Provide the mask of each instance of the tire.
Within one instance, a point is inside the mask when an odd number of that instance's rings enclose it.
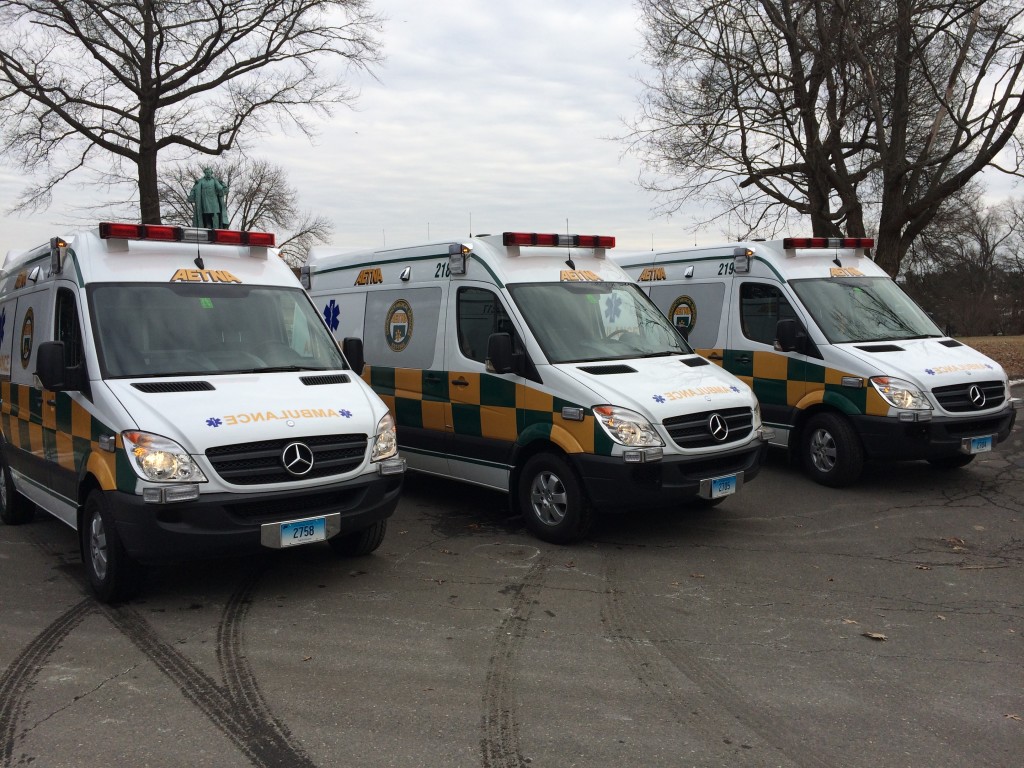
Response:
[[[860,477],[864,464],[864,451],[859,439],[848,421],[841,416],[830,413],[821,413],[810,417],[802,432],[801,441],[802,462],[805,470],[814,481],[829,487],[842,487],[852,484]]]
[[[138,593],[144,573],[142,567],[131,558],[125,550],[110,515],[105,509],[100,492],[93,492],[87,498],[82,516],[81,539],[82,555],[89,583],[99,601],[105,603],[120,602]]]
[[[348,557],[364,556],[373,552],[382,544],[387,528],[387,520],[381,520],[360,531],[347,534],[340,534],[328,539],[328,543],[337,554]]]
[[[24,497],[15,489],[10,470],[5,460],[0,457],[0,518],[6,525],[18,525],[30,521],[34,515],[34,504]]]
[[[565,544],[580,540],[586,536],[591,527],[593,515],[591,506],[575,473],[566,461],[557,454],[542,453],[529,458],[519,476],[517,492],[519,503],[526,527],[537,537],[550,543]]]
[[[949,470],[961,468],[971,463],[977,457],[972,454],[958,454],[949,456],[931,458],[927,460],[935,469],[945,470]]]

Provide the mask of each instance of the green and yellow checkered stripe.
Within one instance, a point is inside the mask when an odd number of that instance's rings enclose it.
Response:
[[[389,408],[400,432],[403,426],[419,428],[525,444],[537,439],[550,440],[568,453],[612,454],[612,441],[596,421],[590,409],[557,397],[538,388],[516,383],[488,373],[393,368],[366,365],[362,375]],[[585,416],[581,422],[562,418],[563,407],[583,408]],[[465,380],[466,386],[452,385],[452,380]]]
[[[4,381],[0,383],[0,428],[6,442],[79,477],[87,471],[95,476],[103,490],[119,490],[134,493],[136,476],[127,462],[120,436],[95,417],[66,393],[45,393],[37,388]],[[116,434],[117,450],[113,453],[100,449],[99,436]],[[54,401],[54,405],[44,404],[44,396]]]
[[[765,405],[784,405],[803,410],[822,403],[832,406],[849,415],[887,416],[890,407],[865,378],[808,361],[794,359],[775,352],[722,349],[699,349],[698,353],[706,357],[711,356],[723,358],[715,361],[749,385],[760,402]],[[857,388],[841,385],[844,377],[861,379],[862,386]]]

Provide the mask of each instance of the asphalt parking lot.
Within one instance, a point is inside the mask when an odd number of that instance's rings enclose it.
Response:
[[[143,597],[113,609],[94,602],[85,585],[73,532],[46,516],[20,527],[0,526],[0,766],[70,766],[523,766],[1019,766],[1024,742],[1024,432],[1020,425],[1010,439],[963,470],[941,473],[922,463],[871,467],[861,485],[838,492],[815,485],[775,454],[760,477],[714,511],[666,510],[600,521],[590,541],[567,548],[531,539],[497,493],[411,476],[382,548],[367,558],[339,560],[325,544],[265,556],[153,570]]]

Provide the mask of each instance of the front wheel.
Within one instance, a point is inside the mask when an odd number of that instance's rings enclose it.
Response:
[[[592,509],[574,472],[567,462],[558,455],[543,453],[531,457],[524,466],[519,476],[518,493],[519,503],[526,527],[540,539],[557,544],[564,544],[583,539],[589,531],[592,521]]]
[[[369,554],[377,549],[383,541],[387,528],[387,520],[381,520],[362,530],[347,534],[340,534],[328,539],[328,543],[337,554],[349,557],[361,556]]]
[[[931,458],[927,460],[935,469],[946,470],[961,468],[969,464],[974,460],[976,456],[972,454],[958,454],[949,456]]]
[[[6,461],[0,458],[0,518],[6,525],[17,525],[27,522],[32,519],[34,512],[34,505],[15,489],[10,471]]]
[[[803,431],[801,441],[803,465],[812,479],[823,485],[831,487],[844,487],[854,482],[860,477],[864,464],[864,453],[862,445],[849,422],[840,415],[829,413],[820,413],[810,418]]]
[[[141,566],[130,557],[125,550],[110,514],[106,511],[100,492],[92,492],[87,498],[84,509],[80,534],[82,553],[89,583],[99,601],[105,603],[119,602],[135,594],[139,588],[143,573]]]

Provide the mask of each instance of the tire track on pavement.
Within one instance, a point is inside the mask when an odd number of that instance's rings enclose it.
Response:
[[[495,634],[495,647],[488,664],[483,701],[484,712],[482,726],[481,752],[483,768],[521,768],[527,764],[520,749],[516,677],[518,673],[520,652],[526,638],[534,608],[544,585],[547,573],[547,563],[542,554],[530,567],[516,591],[508,614],[499,625]]]

